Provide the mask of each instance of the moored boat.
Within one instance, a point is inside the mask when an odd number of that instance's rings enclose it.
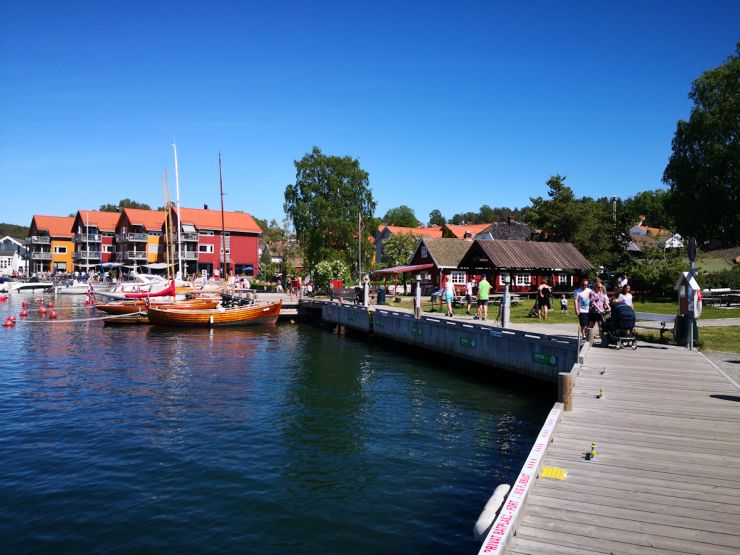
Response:
[[[203,310],[161,308],[150,306],[147,313],[150,323],[156,326],[189,327],[209,327],[238,326],[268,324],[274,324],[279,316],[282,303],[282,299],[277,302]]]
[[[185,309],[213,309],[217,307],[219,303],[218,299],[199,298],[180,301],[162,300],[157,300],[153,298],[150,305],[160,308]],[[138,312],[147,312],[146,301],[141,299],[131,300],[93,305],[96,309],[109,314],[132,314]]]

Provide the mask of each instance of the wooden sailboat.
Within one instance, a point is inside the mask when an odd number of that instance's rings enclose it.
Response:
[[[163,308],[150,306],[147,313],[150,323],[156,326],[195,327],[214,327],[274,324],[279,316],[282,304],[282,299],[277,302],[203,310]]]
[[[218,299],[197,298],[199,299],[193,299],[178,301],[167,300],[158,302],[153,299],[150,304],[156,307],[164,308],[183,309],[212,309],[217,307],[219,303]],[[147,312],[146,300],[140,299],[135,300],[125,301],[94,305],[96,309],[109,314],[132,314],[138,312]]]

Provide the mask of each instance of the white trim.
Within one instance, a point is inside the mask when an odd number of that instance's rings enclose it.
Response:
[[[546,420],[537,438],[533,447],[524,463],[522,470],[514,483],[510,492],[479,551],[479,555],[502,554],[510,535],[515,528],[515,524],[530,489],[537,477],[547,447],[551,441],[553,432],[561,414],[563,404],[555,403]]]

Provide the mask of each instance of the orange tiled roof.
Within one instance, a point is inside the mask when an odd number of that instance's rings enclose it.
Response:
[[[120,216],[120,212],[108,212],[98,211],[78,210],[78,216],[83,225],[93,225],[97,227],[99,231],[111,232],[115,231]]]
[[[186,208],[180,207],[181,223],[191,224],[199,229],[220,230],[222,227],[221,212],[217,210],[198,209]],[[224,211],[224,226],[227,231],[234,231],[249,232],[262,234],[262,230],[250,214],[239,212],[228,212]]]
[[[410,227],[390,226],[385,226],[391,233],[398,234],[410,234],[422,237],[441,238],[442,236],[442,228],[438,226],[414,228]]]
[[[447,229],[457,238],[464,238],[465,232],[470,232],[473,236],[478,233],[482,232],[492,226],[494,224],[488,223],[484,223],[482,224],[468,224],[464,225],[446,224]]]
[[[656,237],[660,237],[668,235],[672,235],[672,232],[666,229],[657,227],[651,227],[643,225],[638,225],[637,227],[646,233]]]
[[[43,230],[48,232],[51,237],[73,237],[72,227],[74,222],[74,217],[47,216],[41,215],[33,215],[32,224],[31,228],[35,227],[38,230]]]
[[[141,225],[147,230],[160,230],[164,222],[166,215],[166,211],[148,210],[142,209],[124,208],[123,212],[126,216],[129,222],[133,225]]]

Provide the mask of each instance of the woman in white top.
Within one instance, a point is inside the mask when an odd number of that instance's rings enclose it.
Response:
[[[624,302],[631,307],[633,307],[633,300],[632,296],[630,292],[630,285],[624,285],[621,290],[621,292],[618,298],[619,300]]]
[[[446,281],[444,290],[445,292],[445,300],[447,304],[447,316],[453,316],[452,303],[455,294],[454,285],[449,275]]]

